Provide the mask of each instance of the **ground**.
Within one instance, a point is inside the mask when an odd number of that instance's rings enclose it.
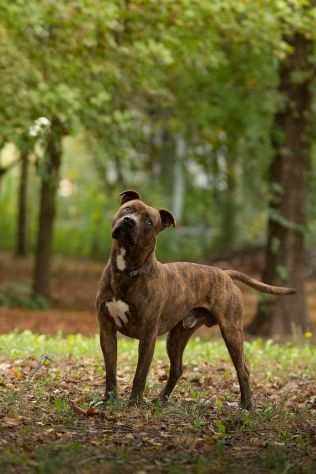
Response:
[[[214,332],[203,332],[189,343],[185,356],[185,372],[168,404],[153,402],[166,379],[168,367],[163,338],[158,344],[146,391],[147,405],[136,408],[128,408],[127,401],[137,357],[137,342],[121,338],[119,342],[119,366],[120,400],[111,401],[105,409],[97,403],[102,397],[104,386],[104,372],[98,338],[94,302],[96,287],[104,264],[55,258],[53,269],[52,288],[53,300],[48,308],[43,301],[33,301],[28,295],[31,277],[31,259],[19,260],[0,254],[0,473],[91,473],[155,473],[236,474],[240,473],[311,474],[316,472],[316,349],[307,333],[297,338],[296,343],[279,345],[270,341],[254,340],[245,344],[251,371],[251,382],[256,408],[250,413],[239,409],[239,391],[234,370],[223,342]],[[245,322],[250,319],[255,310],[257,294],[243,287],[246,309]],[[315,325],[315,281],[307,283],[309,308]]]
[[[251,413],[238,409],[239,392],[234,371],[223,344],[220,340],[204,341],[197,338],[190,342],[185,359],[186,366],[184,374],[169,402],[164,405],[153,401],[166,378],[167,364],[163,341],[159,341],[146,392],[147,405],[139,408],[128,408],[127,399],[137,354],[136,343],[122,338],[119,345],[119,368],[120,400],[111,402],[105,409],[97,406],[89,409],[89,405],[103,396],[103,367],[97,338],[80,336],[36,336],[28,332],[0,336],[0,473],[139,473],[213,473],[217,474],[236,473],[312,474],[316,472],[316,397],[315,390],[316,348],[307,342],[299,346],[279,345],[258,340],[247,344],[247,354],[252,370],[252,386],[256,408]]]

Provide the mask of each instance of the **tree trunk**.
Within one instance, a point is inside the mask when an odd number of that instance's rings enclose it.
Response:
[[[124,189],[126,186],[126,184],[123,171],[123,164],[121,159],[120,156],[119,156],[115,154],[114,159],[115,168],[116,174],[117,184],[121,187],[119,188]]]
[[[52,252],[53,232],[54,221],[56,213],[56,200],[59,180],[62,150],[61,137],[52,127],[49,133],[46,152],[46,166],[41,181],[40,200],[39,221],[36,250],[34,271],[33,276],[33,288],[34,294],[40,295],[46,298],[50,297],[50,269]]]
[[[212,160],[212,171],[213,177],[218,181],[225,182],[225,188],[220,188],[218,182],[213,191],[213,199],[215,204],[218,209],[219,221],[219,231],[213,249],[217,255],[224,254],[232,250],[235,245],[237,234],[237,214],[238,210],[237,201],[237,161],[235,153],[229,148],[224,150],[218,151]],[[223,164],[225,167],[223,170]]]
[[[174,138],[170,132],[166,129],[162,129],[161,134],[160,157],[159,155],[160,167],[160,179],[166,199],[167,207],[172,208],[174,179],[175,157],[175,142]]]
[[[312,101],[311,87],[312,71],[309,62],[310,43],[301,35],[295,35],[292,40],[293,54],[288,57],[281,67],[279,88],[282,104],[275,116],[273,131],[272,142],[275,154],[270,167],[271,196],[267,235],[267,241],[265,267],[263,274],[263,281],[278,285],[284,285],[294,287],[297,291],[296,295],[284,297],[266,297],[259,302],[256,317],[248,329],[251,334],[269,337],[273,335],[289,335],[298,330],[305,331],[307,327],[308,321],[304,287],[304,269],[305,247],[304,236],[306,220],[305,207],[310,167],[311,139],[310,129]]]
[[[18,257],[22,257],[26,256],[27,252],[27,205],[28,183],[28,175],[29,167],[28,152],[22,151],[20,159],[20,175],[19,179],[18,200],[17,224],[16,237],[16,242],[15,255]]]
[[[226,151],[228,155],[225,159],[226,169],[226,185],[225,194],[223,197],[223,203],[221,211],[222,219],[221,240],[220,238],[221,246],[221,250],[226,250],[224,251],[232,250],[234,247],[237,235],[237,202],[236,204],[237,179],[236,172],[237,162],[235,154],[230,148]]]
[[[176,150],[174,163],[173,180],[172,203],[171,209],[178,223],[182,222],[183,215],[185,196],[185,185],[184,162],[186,157],[187,149],[186,141],[184,139],[180,134],[176,136]]]

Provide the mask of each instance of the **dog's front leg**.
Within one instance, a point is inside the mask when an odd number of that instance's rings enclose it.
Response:
[[[104,320],[100,326],[100,341],[104,359],[106,375],[105,378],[105,399],[106,401],[113,397],[117,397],[117,380],[116,376],[117,370],[117,337],[115,325],[113,324],[111,320]]]
[[[130,405],[136,404],[142,402],[143,398],[143,393],[145,388],[146,380],[148,373],[152,360],[154,352],[157,335],[157,328],[145,331],[141,338],[140,337],[138,352],[138,361],[136,371],[133,382],[132,390],[130,398]]]

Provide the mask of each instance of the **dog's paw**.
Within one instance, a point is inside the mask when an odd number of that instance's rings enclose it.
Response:
[[[146,401],[142,398],[136,397],[131,397],[128,402],[128,406],[131,407],[143,407],[147,406],[147,405]]]
[[[152,400],[153,403],[158,403],[163,404],[167,403],[169,399],[169,395],[166,395],[163,389],[159,394],[158,397]]]
[[[159,406],[163,406],[167,404],[168,400],[168,398],[164,397],[160,397],[159,395],[159,397],[152,399],[151,402],[153,405]]]
[[[254,407],[251,400],[244,400],[246,401],[241,401],[240,406],[241,409],[244,410],[251,411],[255,408]]]

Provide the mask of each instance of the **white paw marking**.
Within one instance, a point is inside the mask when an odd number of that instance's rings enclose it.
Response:
[[[116,260],[117,268],[121,271],[125,270],[126,266],[125,256],[126,252],[126,249],[122,247],[119,251],[116,257]]]
[[[108,310],[110,315],[113,319],[117,327],[121,328],[122,327],[122,323],[127,324],[128,320],[127,314],[129,310],[129,308],[128,304],[121,300],[117,300],[113,299],[112,301],[106,303],[106,306]]]

